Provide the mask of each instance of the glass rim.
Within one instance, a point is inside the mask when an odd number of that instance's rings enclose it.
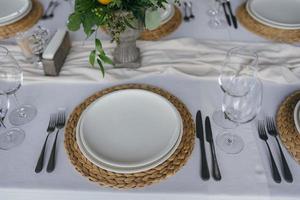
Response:
[[[4,57],[9,55],[9,50],[4,46],[0,46],[0,57]]]
[[[253,70],[257,70],[256,65],[257,67],[258,61],[258,56],[256,52],[250,49],[243,46],[241,46],[232,48],[230,50],[229,49],[226,55],[226,59],[225,59],[223,64],[224,66],[232,55],[242,55],[250,57],[254,58],[253,59],[253,61],[248,65],[249,67],[255,69]]]

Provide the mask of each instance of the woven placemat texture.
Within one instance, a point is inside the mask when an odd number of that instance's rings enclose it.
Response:
[[[277,112],[276,120],[277,126],[281,140],[289,152],[300,165],[300,134],[297,130],[295,126],[294,119],[294,114],[293,116],[294,109],[297,103],[300,99],[300,91],[296,91],[285,99],[280,106]]]
[[[290,43],[299,42],[300,40],[300,29],[294,30],[288,30],[270,27],[263,24],[257,21],[250,16],[247,11],[246,8],[245,4],[242,4],[237,10],[237,17],[240,23],[247,29],[251,32],[252,32],[267,39],[279,42],[283,42]]]
[[[41,3],[37,0],[32,0],[32,10],[23,18],[11,24],[3,26],[0,27],[0,39],[6,39],[10,37],[14,36],[19,32],[23,32],[27,30],[36,24],[43,14],[43,7]]]
[[[174,4],[175,9],[175,13],[173,17],[167,22],[156,29],[154,30],[147,30],[143,31],[140,37],[140,39],[145,40],[150,40],[148,41],[154,40],[158,40],[170,34],[176,30],[180,25],[182,21],[182,15],[180,9],[176,6]]]
[[[122,189],[137,188],[142,187],[156,183],[173,175],[184,166],[191,154],[194,146],[195,136],[195,126],[191,114],[183,103],[177,98],[171,94],[159,88],[142,84],[125,84],[127,85],[122,85],[111,87],[96,93],[89,97],[74,109],[69,118],[65,130],[65,149],[71,162],[79,173],[87,178],[91,181],[95,182],[103,186]],[[183,121],[183,134],[181,142],[176,150],[168,160],[156,167],[149,170],[137,173],[133,173],[127,174],[111,172],[103,169],[95,165],[86,158],[84,157],[79,148],[76,141],[76,127],[81,114],[90,104],[99,98],[109,93],[120,90],[126,89],[142,89],[156,93],[164,97],[172,103],[176,107],[180,114]]]

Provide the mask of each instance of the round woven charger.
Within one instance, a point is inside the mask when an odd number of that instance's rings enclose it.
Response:
[[[0,39],[6,39],[15,35],[19,32],[23,32],[27,30],[36,24],[41,17],[43,13],[43,7],[41,3],[37,0],[32,0],[32,10],[23,18],[18,21],[14,22],[14,23],[3,26],[0,26]]]
[[[152,30],[147,30],[143,31],[140,37],[140,39],[145,40],[158,40],[170,34],[176,30],[180,25],[182,21],[182,16],[181,12],[178,7],[174,5],[175,10],[175,14],[174,15],[169,21],[162,25],[157,28],[158,29]]]
[[[156,183],[171,176],[184,166],[191,154],[194,146],[195,134],[195,126],[191,115],[185,105],[177,98],[171,94],[159,88],[142,84],[128,84],[116,86],[100,91],[89,97],[74,109],[69,118],[65,130],[65,149],[71,162],[79,173],[88,178],[89,180],[100,184],[100,185],[114,188],[125,189],[142,187]],[[92,102],[105,95],[112,92],[126,89],[141,89],[153,92],[164,97],[172,103],[176,107],[180,114],[183,121],[183,134],[181,142],[176,150],[168,160],[156,167],[149,170],[137,173],[133,173],[127,174],[111,172],[103,169],[95,165],[86,158],[84,157],[79,148],[76,141],[76,127],[81,114]]]
[[[299,164],[300,164],[300,134],[297,130],[294,123],[294,117],[293,115],[294,109],[297,103],[300,99],[300,91],[297,91],[292,94],[286,98],[280,106],[277,112],[276,120],[277,126],[279,133],[281,139],[286,148]]]
[[[246,8],[245,4],[242,4],[237,10],[237,17],[239,21],[244,27],[250,31],[267,39],[273,40],[274,41],[291,43],[300,41],[300,29],[294,30],[288,30],[275,28],[268,26],[265,25],[257,21],[250,16],[247,11]]]

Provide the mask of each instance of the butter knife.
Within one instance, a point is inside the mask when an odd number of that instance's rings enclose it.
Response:
[[[196,115],[196,135],[199,140],[200,147],[201,153],[201,176],[203,180],[208,180],[210,177],[207,161],[205,149],[204,135],[203,128],[202,118],[201,111],[199,110]]]
[[[212,160],[212,175],[214,179],[218,181],[221,180],[221,174],[219,168],[215,151],[214,143],[212,134],[211,125],[209,117],[206,117],[205,122],[205,124],[206,140],[210,145]]]

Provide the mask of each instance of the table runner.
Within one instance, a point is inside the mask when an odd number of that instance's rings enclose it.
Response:
[[[255,43],[239,42],[217,41],[203,41],[190,38],[183,38],[171,40],[153,42],[147,41],[139,41],[138,45],[141,50],[142,62],[142,67],[137,69],[117,69],[110,66],[106,65],[107,71],[104,79],[98,69],[91,67],[88,63],[88,59],[89,53],[95,45],[91,41],[82,42],[74,42],[70,52],[63,67],[59,78],[55,77],[47,77],[43,76],[43,71],[34,67],[30,64],[21,61],[23,58],[18,47],[13,45],[7,45],[19,61],[25,73],[24,80],[28,82],[36,81],[43,82],[51,81],[56,82],[109,82],[146,76],[152,74],[159,74],[168,71],[174,71],[195,77],[201,77],[207,79],[217,77],[227,51],[232,48],[238,46],[244,46],[257,52],[259,56],[259,72],[258,74],[261,79],[281,83],[294,83],[300,81],[300,47],[287,44]],[[103,45],[110,57],[113,50],[114,44],[104,40]]]

